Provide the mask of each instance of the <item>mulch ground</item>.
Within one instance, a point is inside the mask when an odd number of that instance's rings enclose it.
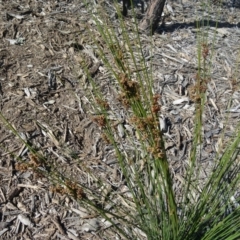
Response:
[[[64,1],[46,1],[28,0],[18,1],[0,1],[0,13],[1,17],[0,28],[0,102],[2,118],[0,126],[0,239],[103,239],[104,233],[109,239],[115,237],[112,228],[91,210],[84,208],[61,189],[54,189],[48,178],[40,176],[31,169],[38,168],[47,173],[48,167],[57,170],[80,184],[87,185],[98,192],[96,179],[85,170],[90,168],[95,175],[106,181],[106,187],[122,193],[125,186],[112,148],[103,141],[99,128],[92,120],[93,109],[86,93],[90,86],[82,65],[83,61],[88,62],[89,71],[102,89],[106,90],[107,99],[114,104],[116,100],[112,89],[108,70],[100,61],[93,48],[94,42],[88,33],[89,27],[94,26],[89,12],[83,1],[74,0]],[[144,53],[147,59],[153,63],[153,75],[155,91],[162,95],[162,121],[168,126],[165,135],[166,145],[177,187],[183,184],[182,176],[186,168],[191,143],[195,109],[190,94],[191,86],[195,84],[198,64],[197,59],[197,24],[206,21],[208,28],[208,47],[214,51],[206,99],[206,110],[203,115],[204,126],[203,130],[204,142],[201,148],[201,159],[200,164],[204,164],[206,172],[201,173],[205,179],[213,164],[216,153],[225,144],[218,139],[223,132],[225,142],[232,136],[240,118],[240,105],[239,70],[238,66],[240,33],[239,26],[239,3],[235,1],[234,9],[228,1],[220,7],[215,3],[210,5],[208,9],[212,19],[202,18],[207,15],[201,9],[201,2],[183,1],[183,5],[171,2],[166,6],[164,22],[153,37],[153,43],[150,47],[150,37],[141,34]],[[104,7],[113,24],[118,24],[114,7],[110,1],[99,1],[93,8],[99,4]],[[34,155],[30,153],[22,139],[50,161],[48,166],[42,166]],[[129,127],[121,115],[121,125],[125,128]],[[131,19],[131,14],[125,19],[127,26]],[[224,128],[227,114],[229,126]],[[25,163],[33,167],[26,170]],[[13,129],[5,122],[4,118],[12,125]],[[220,20],[215,31],[216,19]],[[116,120],[116,126],[120,123]],[[78,192],[80,198],[82,192]],[[105,49],[107,55],[109,50]]]

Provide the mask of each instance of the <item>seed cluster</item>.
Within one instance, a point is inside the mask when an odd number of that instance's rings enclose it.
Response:
[[[121,88],[121,92],[118,99],[123,105],[123,106],[128,107],[130,106],[131,101],[136,101],[140,100],[139,84],[137,82],[130,79],[129,78],[126,74],[119,74],[119,81]]]
[[[50,190],[53,192],[58,193],[62,195],[66,194],[71,196],[75,199],[82,199],[86,197],[86,195],[81,187],[79,187],[76,183],[69,180],[67,180],[64,186],[60,186],[58,183],[56,186],[51,186]]]
[[[28,155],[29,159],[29,162],[19,162],[15,164],[15,169],[23,172],[31,170],[35,173],[33,174],[37,174],[36,178],[40,178],[44,176],[39,169],[39,167],[46,167],[46,165],[37,155],[33,153],[29,153]],[[50,189],[51,191],[56,192],[62,194],[66,194],[70,195],[76,199],[80,199],[85,198],[85,194],[82,188],[80,187],[74,182],[68,180],[65,182],[65,186],[63,187],[58,184],[55,186],[51,186]]]

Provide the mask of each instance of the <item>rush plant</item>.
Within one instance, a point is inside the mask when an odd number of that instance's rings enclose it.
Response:
[[[91,21],[87,27],[93,49],[107,75],[109,83],[106,88],[93,75],[86,62],[81,62],[90,87],[86,88],[86,95],[91,105],[92,118],[102,131],[102,136],[108,146],[113,149],[125,189],[124,193],[118,193],[113,189],[107,194],[92,191],[87,185],[81,185],[58,171],[56,167],[25,141],[21,137],[15,128],[1,115],[3,123],[30,149],[32,162],[26,166],[19,160],[19,171],[29,167],[34,171],[44,175],[53,183],[53,191],[69,195],[82,204],[91,208],[98,212],[106,221],[111,224],[122,239],[176,240],[219,239],[240,239],[240,218],[239,195],[240,177],[239,173],[240,167],[239,153],[240,149],[240,124],[238,124],[235,133],[222,152],[218,154],[210,174],[203,182],[199,177],[200,166],[196,163],[202,158],[198,150],[203,143],[202,130],[203,121],[202,116],[205,109],[205,101],[210,72],[209,68],[213,51],[209,48],[205,31],[199,35],[197,56],[199,69],[196,73],[195,84],[188,95],[195,104],[194,128],[192,133],[193,137],[192,146],[186,173],[182,178],[182,185],[177,194],[174,190],[175,181],[170,168],[170,160],[165,149],[164,131],[160,116],[162,110],[161,97],[154,89],[154,81],[152,75],[152,62],[147,62],[143,50],[141,38],[135,11],[131,9],[131,25],[127,25],[117,1],[113,1],[117,12],[118,19],[117,26],[112,23],[104,8],[93,9],[94,1],[87,1],[85,5],[91,17]],[[98,179],[99,189],[104,188],[105,184],[102,179]],[[101,204],[95,200],[100,199],[104,196],[105,202]],[[46,130],[47,134],[54,139],[52,132]],[[110,94],[115,91],[117,98]],[[86,169],[88,173],[93,175],[90,170]]]
[[[103,9],[99,10],[98,16],[93,15],[93,21],[100,36],[105,44],[103,49],[96,38],[94,42],[99,56],[104,65],[111,74],[112,78],[112,85],[118,93],[118,105],[111,103],[107,95],[99,90],[101,88],[94,78],[89,77],[92,88],[97,92],[92,92],[92,99],[94,108],[101,121],[97,121],[108,141],[114,147],[117,159],[134,203],[134,210],[129,211],[125,216],[130,222],[126,222],[126,239],[138,238],[136,227],[140,230],[147,239],[236,239],[240,237],[239,229],[240,223],[239,198],[234,197],[239,189],[239,174],[240,166],[239,161],[240,123],[236,130],[236,134],[228,143],[223,153],[218,154],[212,171],[204,183],[200,185],[199,172],[201,167],[197,163],[201,156],[198,151],[203,143],[202,132],[203,121],[202,117],[205,107],[205,101],[213,51],[208,46],[207,30],[200,32],[198,40],[198,63],[199,69],[196,75],[196,82],[189,94],[195,105],[195,127],[193,131],[193,143],[186,175],[182,177],[184,182],[181,192],[181,196],[177,196],[173,189],[174,182],[170,169],[169,160],[165,150],[163,133],[159,117],[161,113],[160,95],[156,94],[153,85],[151,67],[147,66],[143,52],[138,25],[134,10],[132,10],[133,22],[131,30],[128,29],[116,2],[115,4],[119,18],[119,25],[121,29],[121,37],[116,34],[116,26],[104,23],[110,22]],[[112,120],[117,119],[119,115],[123,115],[125,121],[129,123],[136,134],[129,133],[125,128],[117,132]],[[199,22],[198,29],[202,28],[204,23]],[[110,50],[108,55],[104,53],[105,48]],[[130,30],[136,35],[130,37]],[[134,65],[134,71],[128,67]],[[126,139],[124,144],[123,135]],[[125,207],[119,205],[120,209]],[[137,59],[141,59],[140,64]]]

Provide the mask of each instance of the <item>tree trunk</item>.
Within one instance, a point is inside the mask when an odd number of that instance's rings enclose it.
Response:
[[[152,35],[155,31],[157,28],[160,21],[163,10],[165,3],[166,0],[151,0],[150,3],[150,4],[145,14],[145,15],[139,24],[139,28],[144,32],[149,35]]]
[[[127,14],[128,10],[127,10],[131,5],[131,1],[129,0],[125,0],[121,1],[123,2],[123,13],[122,11],[123,16],[127,16]]]

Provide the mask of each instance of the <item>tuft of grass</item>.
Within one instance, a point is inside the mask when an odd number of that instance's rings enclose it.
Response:
[[[111,59],[104,53],[96,38],[94,42],[98,54],[115,81],[112,83],[119,95],[119,106],[112,106],[104,93],[100,91],[92,95],[96,113],[101,115],[102,122],[96,121],[102,129],[105,135],[114,148],[122,171],[135,206],[135,212],[132,216],[127,215],[133,225],[128,227],[127,238],[135,236],[133,226],[136,226],[144,232],[147,239],[217,239],[235,239],[240,236],[238,232],[239,224],[239,209],[237,205],[230,211],[230,206],[235,200],[234,195],[239,187],[239,164],[237,160],[239,153],[240,132],[238,127],[236,133],[226,147],[223,154],[219,154],[211,173],[205,183],[200,185],[201,181],[199,175],[201,166],[196,162],[202,158],[198,151],[203,143],[202,136],[202,128],[203,122],[202,117],[205,107],[207,86],[209,82],[211,69],[211,60],[214,53],[213,49],[215,42],[209,49],[208,36],[208,30],[199,31],[198,40],[198,70],[195,84],[190,94],[190,98],[195,104],[196,109],[192,148],[188,166],[180,196],[177,196],[173,189],[174,180],[170,170],[169,160],[165,151],[163,134],[160,125],[160,117],[161,111],[160,96],[154,91],[151,67],[147,66],[142,49],[140,36],[134,11],[132,21],[131,30],[125,25],[125,21],[121,16],[117,3],[115,3],[119,20],[119,25],[121,29],[121,36],[117,35],[115,26],[110,25],[108,18],[102,9],[98,12],[99,16],[92,15],[96,28],[105,44],[105,48],[110,50]],[[112,112],[108,109],[114,109],[116,119],[122,110],[125,120],[131,124],[137,135],[129,134],[125,129],[126,140],[130,145],[124,145],[122,138],[123,133],[116,131],[112,124]],[[89,79],[94,89],[99,89],[94,78]],[[198,23],[198,29],[204,29],[204,21]],[[105,108],[99,103],[99,97],[104,104]],[[141,59],[141,66],[137,64],[137,59]],[[135,75],[128,66],[133,66]],[[136,35],[130,37],[132,31]],[[132,155],[131,149],[133,149],[134,157]],[[135,42],[131,43],[133,38]]]
[[[200,169],[198,162],[201,156],[198,150],[203,143],[202,134],[203,116],[208,80],[209,82],[212,49],[208,45],[207,32],[202,32],[198,39],[198,70],[195,84],[190,93],[190,97],[195,104],[195,125],[191,152],[186,173],[183,177],[183,184],[177,195],[174,189],[174,180],[165,148],[164,135],[160,120],[161,108],[161,96],[155,92],[152,74],[151,60],[147,62],[144,55],[136,14],[132,8],[132,24],[127,25],[121,14],[118,3],[114,1],[118,17],[118,26],[114,26],[103,8],[92,10],[93,3],[89,2],[85,4],[92,17],[92,22],[88,29],[93,41],[93,48],[107,71],[112,87],[118,95],[117,101],[111,101],[112,97],[93,76],[83,60],[83,67],[90,85],[86,92],[93,111],[93,120],[99,125],[107,144],[113,148],[123,177],[123,183],[126,190],[124,194],[116,194],[113,190],[105,195],[106,185],[101,179],[94,178],[102,192],[94,191],[86,185],[82,185],[65,175],[39,152],[21,138],[17,130],[0,114],[4,123],[26,146],[32,154],[32,162],[26,166],[20,162],[19,169],[29,168],[45,176],[52,182],[52,190],[63,194],[67,194],[96,211],[107,221],[111,223],[122,238],[129,239],[174,239],[178,240],[193,239],[240,239],[240,214],[239,201],[234,196],[239,187],[239,173],[240,167],[239,160],[240,128],[239,124],[234,135],[221,154],[219,153],[211,173],[204,183],[199,177]],[[45,129],[46,133],[56,142],[55,135],[49,130]],[[128,128],[124,128],[122,121],[127,123]],[[86,172],[92,175],[91,170],[86,168]],[[104,203],[95,200],[104,198]]]

